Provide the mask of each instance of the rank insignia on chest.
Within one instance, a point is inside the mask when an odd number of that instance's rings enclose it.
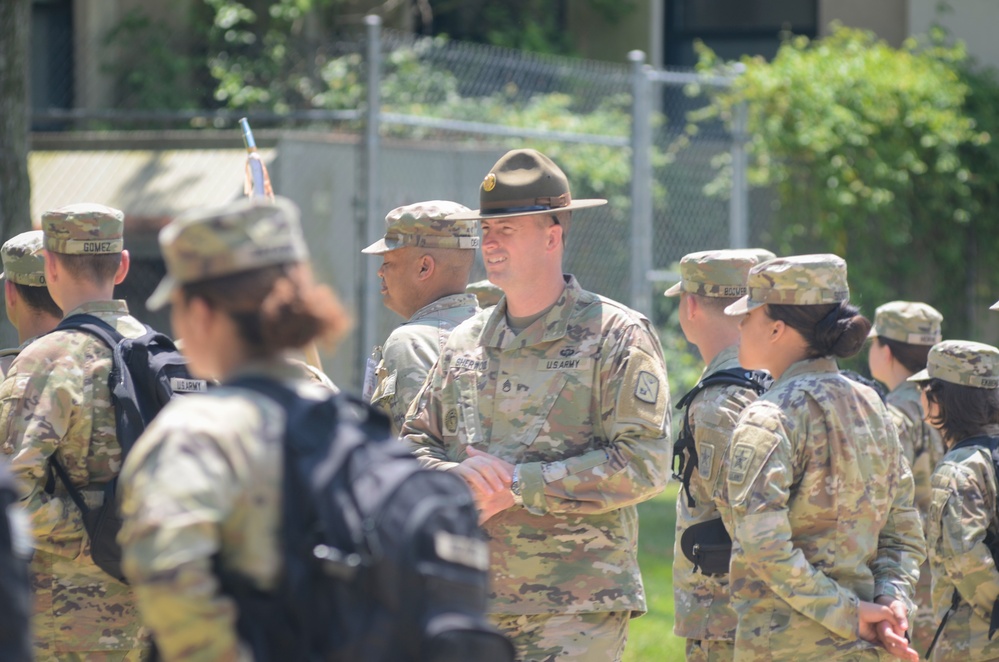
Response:
[[[639,400],[653,405],[657,400],[659,391],[659,379],[654,375],[645,371],[641,371],[638,375],[635,391],[635,395]]]

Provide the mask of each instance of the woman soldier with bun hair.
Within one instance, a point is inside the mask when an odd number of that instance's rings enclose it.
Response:
[[[835,359],[852,356],[862,348],[871,326],[849,302],[845,261],[833,254],[779,258],[753,267],[748,278],[748,295],[725,309],[728,315],[745,315],[740,324],[739,362],[744,368],[769,370],[775,379],[771,389],[743,411],[730,444],[726,515],[733,540],[731,570],[732,604],[738,614],[735,660],[879,660],[879,646],[902,659],[918,659],[904,637],[919,565],[925,556],[921,522],[913,506],[913,481],[888,413],[876,392],[841,375]]]
[[[153,310],[170,302],[173,331],[182,338],[190,369],[197,376],[219,379],[221,385],[207,393],[176,398],[159,414],[128,455],[122,472],[124,525],[118,537],[123,547],[123,568],[134,589],[145,624],[152,629],[161,658],[207,661],[249,659],[249,651],[236,632],[236,602],[221,590],[216,569],[243,576],[256,588],[265,592],[276,587],[282,566],[280,532],[286,411],[276,401],[254,390],[227,385],[240,378],[272,379],[304,398],[327,399],[330,391],[311,380],[287,353],[317,339],[333,339],[347,330],[347,317],[330,289],[313,282],[295,205],[278,197],[273,203],[246,201],[176,219],[161,232],[160,242],[168,273],[147,304]]]

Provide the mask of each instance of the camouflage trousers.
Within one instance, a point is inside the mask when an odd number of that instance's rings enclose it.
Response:
[[[593,612],[574,614],[491,615],[492,622],[501,632],[510,638],[516,649],[516,662],[620,662],[626,644],[630,612]]]
[[[722,640],[701,640],[687,639],[685,650],[687,662],[730,662],[734,659],[735,651],[734,641]]]
[[[931,571],[928,563],[924,563],[920,568],[920,578],[917,584],[914,599],[917,608],[914,614],[909,615],[910,624],[909,633],[913,647],[923,656],[930,644],[939,624],[934,616],[931,604]]]

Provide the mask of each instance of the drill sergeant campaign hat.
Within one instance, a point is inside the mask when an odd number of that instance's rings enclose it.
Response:
[[[747,280],[747,294],[724,309],[727,315],[741,315],[767,304],[784,305],[816,305],[840,303],[849,301],[849,290],[847,282],[847,265],[843,259],[833,254],[815,254],[778,258],[756,265],[750,270]]]
[[[44,234],[44,248],[55,253],[74,255],[91,255],[120,253],[123,249],[124,214],[120,210],[98,204],[87,203],[69,205],[55,210],[44,212],[42,216],[42,230]]]
[[[933,307],[921,302],[893,301],[877,307],[873,325],[868,337],[880,337],[915,345],[931,346],[941,341],[942,337],[941,326],[943,316]]]
[[[244,199],[216,209],[200,210],[179,216],[159,232],[160,247],[167,269],[167,274],[147,301],[148,310],[158,310],[167,303],[174,289],[180,286],[270,266],[302,262],[308,259],[308,252],[299,221],[299,209],[289,200],[277,196],[273,202],[259,199]]]
[[[566,175],[553,161],[543,154],[533,149],[510,150],[497,161],[480,185],[480,209],[451,215],[450,220],[480,220],[515,217],[550,212],[566,211],[603,205],[608,202],[603,199],[589,199],[573,200]]]
[[[746,280],[750,269],[758,263],[774,259],[775,255],[763,249],[732,249],[730,250],[714,250],[691,253],[683,257],[680,262],[680,281],[665,291],[664,295],[668,297],[678,296],[684,292],[708,297],[729,298],[740,297],[747,294]]]
[[[0,249],[0,257],[2,261],[4,270],[0,277],[21,285],[39,287],[45,287],[43,239],[43,231],[35,230],[19,234],[5,242]]]
[[[922,382],[932,379],[937,379],[954,384],[978,388],[989,389],[999,388],[999,349],[993,346],[977,342],[961,340],[949,340],[934,344],[929,353],[926,368],[909,377],[907,381]]]
[[[432,248],[474,249],[479,247],[478,229],[474,220],[446,220],[450,215],[469,211],[468,208],[458,203],[440,200],[432,200],[398,207],[390,212],[385,219],[387,226],[385,237],[363,249],[361,253],[378,255],[409,246]]]

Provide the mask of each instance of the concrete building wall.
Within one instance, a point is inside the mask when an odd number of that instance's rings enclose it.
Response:
[[[999,67],[999,41],[996,37],[996,30],[999,25],[999,3],[995,0],[951,0],[947,4],[950,8],[938,11],[939,0],[909,0],[908,27],[909,34],[919,34],[926,33],[934,23],[939,23],[948,29],[953,36],[965,42],[969,52],[982,66]]]
[[[819,36],[830,34],[832,23],[837,22],[847,26],[871,30],[893,46],[899,47],[909,35],[908,24],[908,0],[819,0]]]

